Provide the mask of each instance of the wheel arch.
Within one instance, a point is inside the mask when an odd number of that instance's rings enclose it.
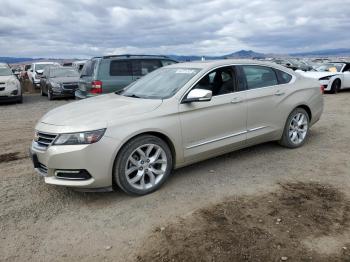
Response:
[[[297,106],[289,113],[294,112],[292,111],[298,108],[301,108],[305,110],[307,113],[309,117],[310,123],[312,119],[312,116],[313,118],[312,112],[310,108],[310,107],[305,104],[302,104]]]

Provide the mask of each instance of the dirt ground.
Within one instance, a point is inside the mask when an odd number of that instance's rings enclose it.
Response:
[[[80,193],[69,189],[46,185],[41,178],[34,173],[28,154],[35,124],[42,115],[49,110],[73,100],[61,100],[49,101],[37,94],[24,96],[23,104],[0,105],[0,261],[281,261],[349,261],[350,239],[349,217],[350,181],[350,91],[334,95],[325,95],[325,111],[321,119],[311,130],[310,137],[304,147],[294,150],[285,149],[274,143],[268,143],[235,152],[177,170],[158,192],[142,197],[130,197],[120,191],[108,193]]]

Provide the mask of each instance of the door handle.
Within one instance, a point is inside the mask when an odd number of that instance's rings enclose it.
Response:
[[[242,98],[237,97],[233,98],[234,99],[230,102],[234,104],[240,103],[244,100],[240,99]]]
[[[285,94],[285,92],[279,90],[274,94],[277,96],[281,96]]]

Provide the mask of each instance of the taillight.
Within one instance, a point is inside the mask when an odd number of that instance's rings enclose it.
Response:
[[[323,85],[321,85],[320,89],[322,94],[324,94],[324,92],[325,86]]]
[[[97,94],[101,94],[102,92],[102,81],[98,80],[95,80],[91,82],[91,88],[90,93]]]

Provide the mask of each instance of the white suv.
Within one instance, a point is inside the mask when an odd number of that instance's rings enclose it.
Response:
[[[39,87],[40,87],[40,78],[44,70],[47,66],[60,66],[60,64],[59,63],[51,62],[39,62],[37,63],[33,63],[28,71],[27,70],[28,77],[34,86]]]
[[[0,101],[12,101],[22,103],[22,94],[21,85],[17,77],[14,75],[12,71],[8,65],[4,63],[0,63]]]

